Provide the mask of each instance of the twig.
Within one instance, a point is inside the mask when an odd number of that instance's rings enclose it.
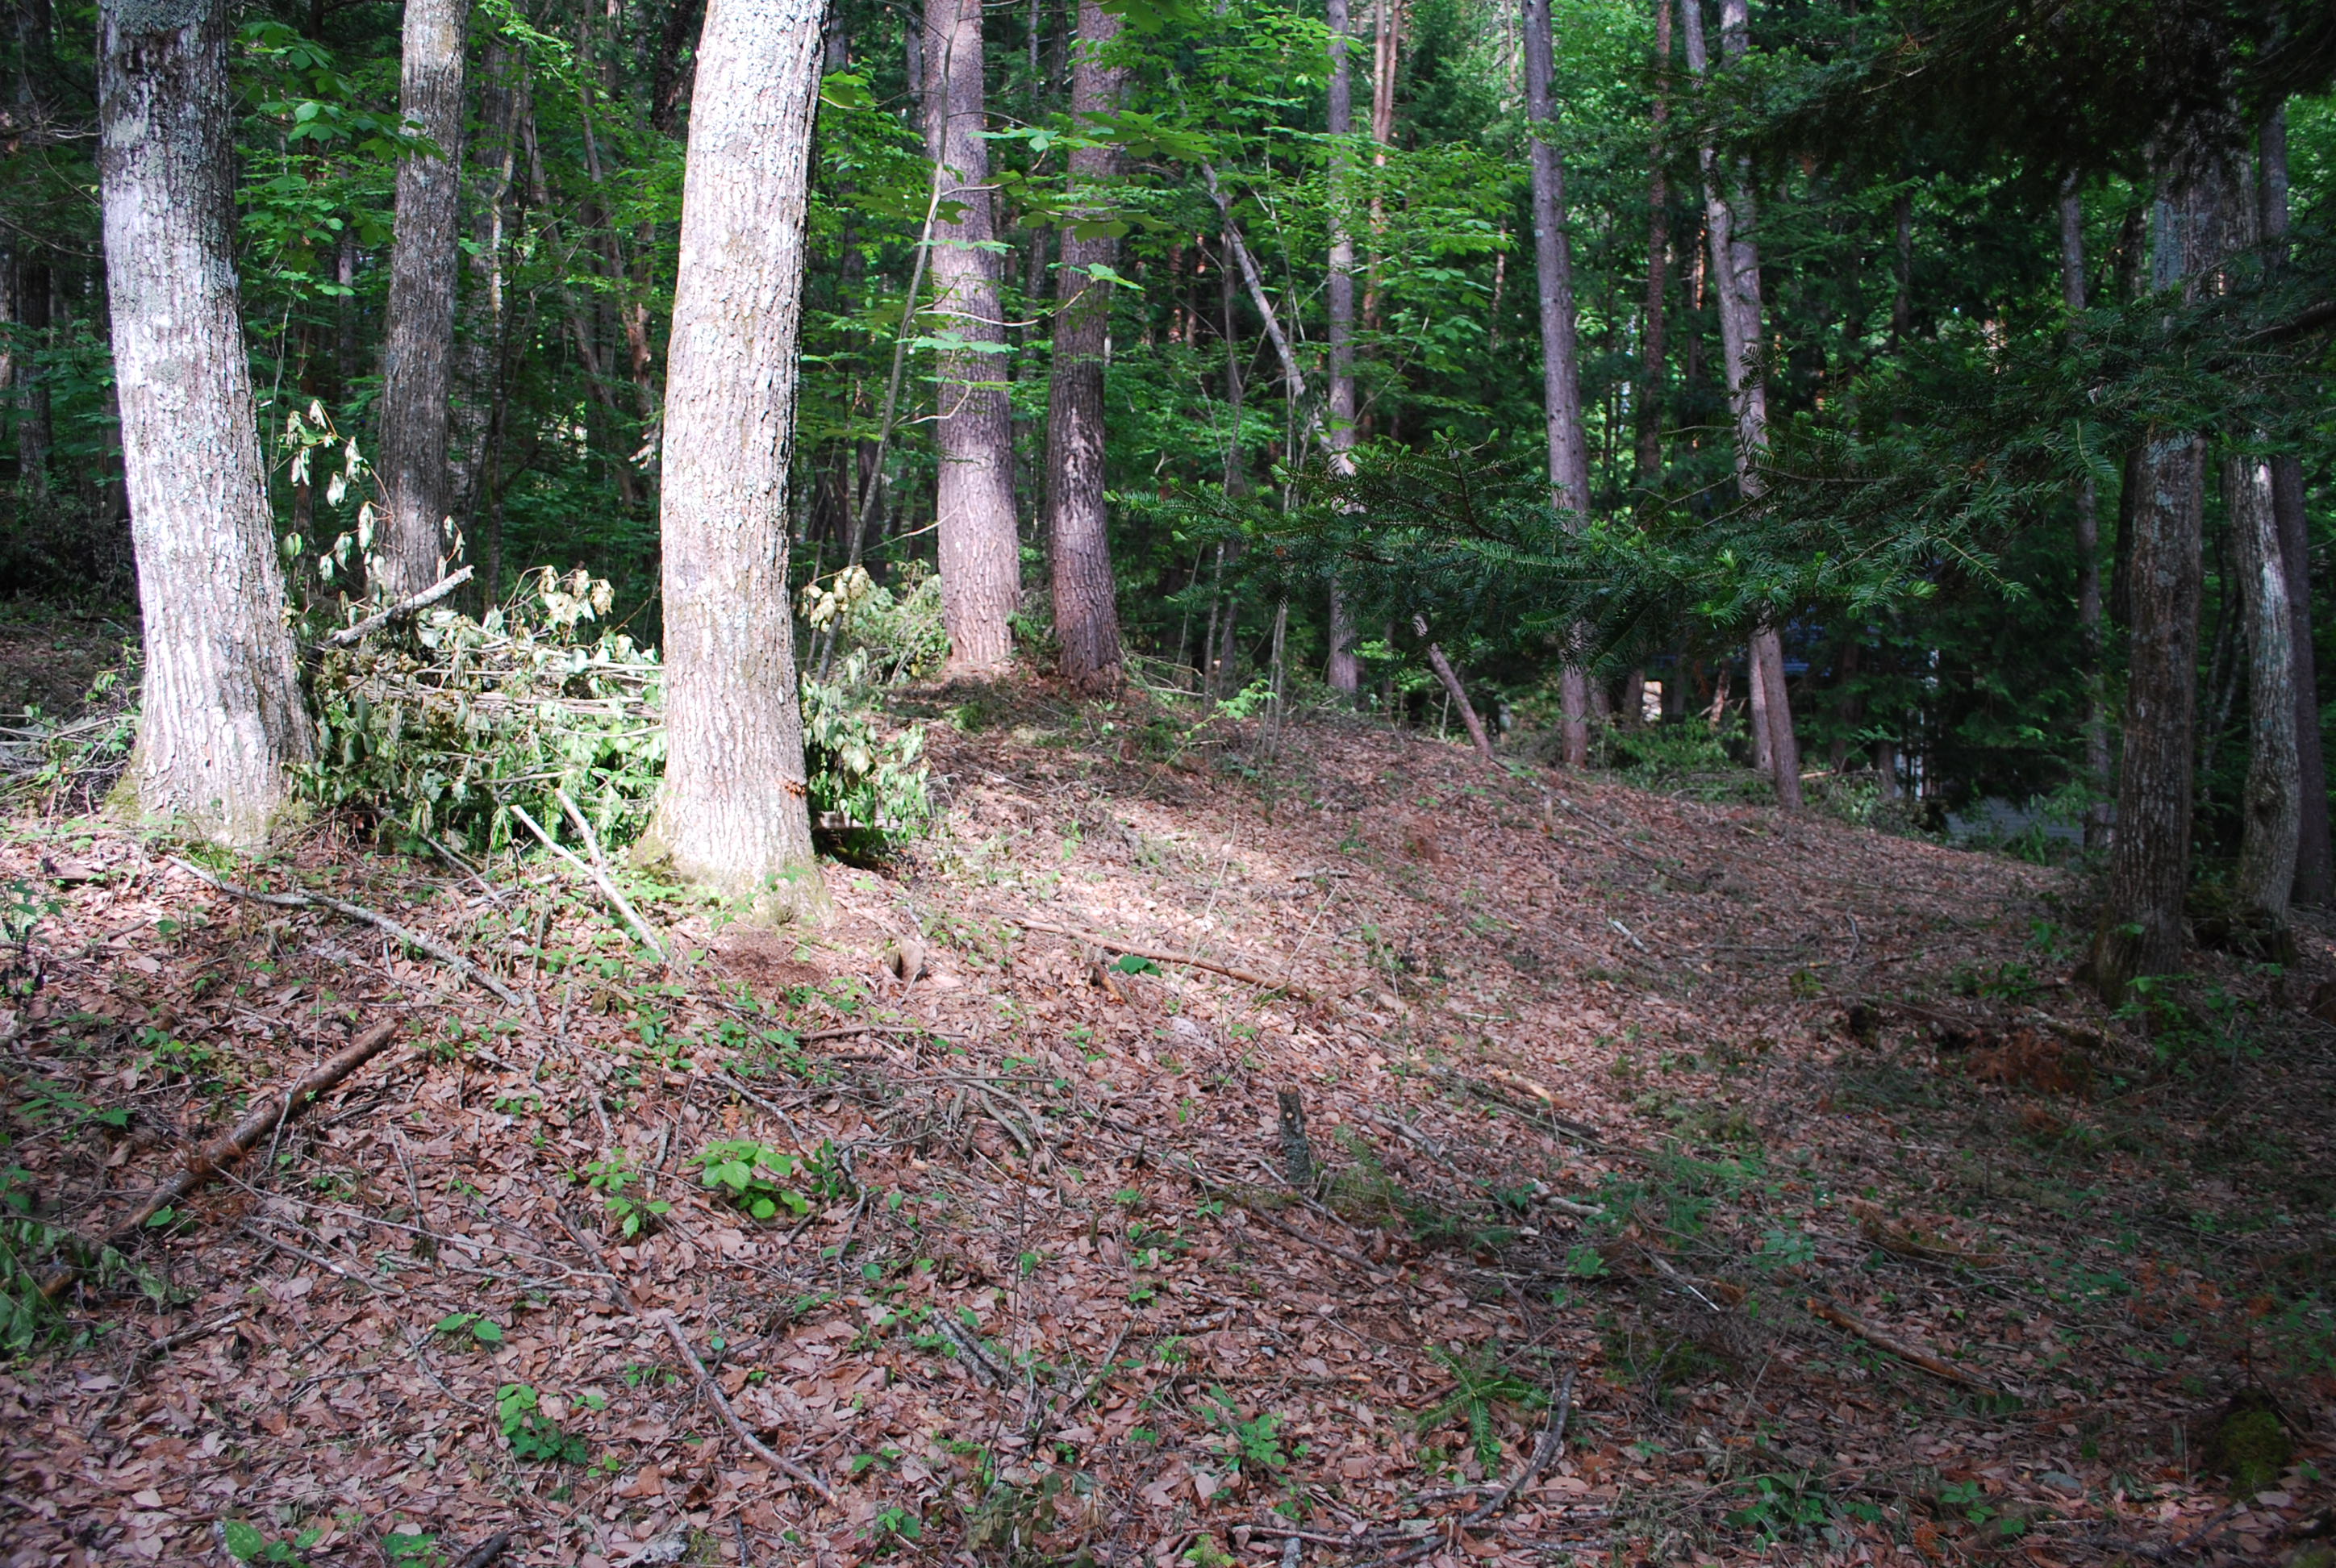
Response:
[[[229,1132],[194,1153],[180,1174],[155,1189],[128,1220],[107,1235],[101,1246],[116,1251],[128,1245],[158,1213],[187,1198],[251,1152],[274,1127],[288,1121],[383,1051],[395,1036],[395,1022],[385,1020],[372,1027],[343,1050],[313,1068],[281,1095],[268,1095]],[[41,1286],[42,1296],[53,1302],[83,1275],[83,1266],[75,1262],[57,1269]]]
[[[214,1335],[246,1320],[248,1310],[238,1308],[219,1318],[194,1325],[150,1342],[134,1352],[131,1364],[111,1400],[85,1431],[84,1439],[94,1437],[122,1403],[146,1368],[176,1349]]]
[[[771,1450],[753,1435],[736,1415],[695,1351],[678,1320],[669,1310],[659,1309],[648,1314],[645,1320],[662,1327],[694,1372],[703,1390],[734,1436],[758,1458],[770,1466],[803,1483],[832,1504],[835,1500],[832,1490],[808,1470]]]
[[[466,564],[432,587],[410,596],[348,627],[340,628],[319,638],[316,646],[320,648],[351,646],[394,618],[412,614],[438,601],[471,579],[474,568]]]
[[[378,1295],[386,1293],[377,1285],[334,1260],[287,1242],[263,1224],[247,1223],[245,1231],[266,1245],[315,1265]]]
[[[503,1555],[513,1539],[514,1533],[507,1530],[490,1536],[456,1561],[453,1568],[489,1568]]]
[[[1106,950],[1218,973],[1263,989],[1283,991],[1297,1000],[1309,999],[1309,994],[1296,984],[1173,950],[1151,947],[1021,917],[1011,917],[1010,922],[1026,930],[1056,935],[1089,944]]]
[[[1920,1368],[1953,1383],[1991,1393],[2003,1392],[1998,1386],[1961,1368],[1917,1345],[1894,1338],[1829,1301],[1810,1298],[1806,1304],[1812,1314]]]
[[[1562,1382],[1555,1409],[1532,1456],[1517,1475],[1499,1493],[1462,1520],[1462,1528],[1471,1527],[1504,1511],[1519,1493],[1530,1485],[1562,1446],[1570,1416],[1571,1398],[1577,1370],[1569,1368]]]
[[[640,940],[647,946],[661,965],[668,960],[663,947],[600,865],[589,864],[556,842],[540,823],[520,805],[513,803],[510,808],[512,815],[530,830],[545,847],[591,880]],[[562,792],[555,792],[562,805],[572,814],[579,814]],[[587,827],[588,844],[591,844],[598,861],[597,843],[592,841]]]
[[[1102,1359],[1097,1370],[1075,1398],[1063,1407],[1059,1417],[1066,1419],[1091,1398],[1114,1368],[1114,1359],[1124,1342],[1129,1331],[1129,1325],[1124,1324]]]
[[[678,1321],[668,1309],[644,1311],[623,1281],[608,1269],[598,1247],[555,1207],[554,1217],[586,1258],[606,1273],[613,1303],[642,1323],[662,1328],[681,1353],[731,1433],[752,1453],[768,1466],[800,1481],[830,1503],[836,1501],[832,1490],[809,1471],[767,1448],[745,1426],[704,1367]]]
[[[517,1009],[526,1007],[521,997],[450,946],[366,908],[327,894],[304,891],[278,893],[246,889],[229,882],[194,863],[172,855],[170,862],[230,896],[281,907],[322,907],[361,922],[371,924],[402,943],[429,956]]]
[[[1236,1190],[1214,1182],[1188,1167],[1185,1173],[1204,1187],[1241,1203],[1245,1213],[1292,1238],[1351,1263],[1374,1276],[1387,1279],[1400,1279],[1400,1274],[1385,1269],[1362,1255],[1289,1224],[1270,1213],[1251,1203]]]

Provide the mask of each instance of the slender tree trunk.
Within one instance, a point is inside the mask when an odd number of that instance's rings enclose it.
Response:
[[[435,143],[435,154],[406,158],[398,169],[395,230],[385,316],[377,462],[385,503],[378,592],[394,600],[435,583],[452,546],[442,529],[452,498],[448,459],[462,145],[464,118],[463,48],[467,0],[405,0],[400,99],[404,114]]]
[[[944,174],[940,202],[959,211],[955,221],[936,221],[930,266],[946,334],[964,345],[938,354],[937,504],[944,622],[950,640],[949,675],[980,677],[1003,673],[1012,657],[1010,618],[1019,607],[1021,582],[1013,484],[1010,410],[1005,378],[999,271],[986,131],[982,0],[928,0],[924,15],[924,112],[929,150]]]
[[[1345,140],[1352,135],[1351,24],[1348,0],[1326,0],[1330,71],[1328,93],[1328,132],[1333,140],[1329,170],[1331,219],[1328,289],[1329,412],[1323,437],[1332,470],[1351,472],[1356,410],[1352,339],[1355,310],[1353,241],[1347,213],[1348,161]],[[1351,617],[1340,583],[1333,577],[1329,586],[1329,652],[1325,677],[1329,687],[1351,701],[1358,692],[1360,669]]]
[[[258,846],[290,799],[287,769],[311,755],[258,443],[234,261],[225,0],[177,0],[126,5],[112,0],[101,11],[99,164],[117,394],[145,637],[141,721],[128,785],[144,815],[178,820],[224,844]]]
[[[46,501],[50,486],[49,464],[53,440],[51,404],[45,373],[34,356],[51,345],[53,280],[49,267],[34,258],[20,258],[16,264],[17,294],[16,309],[22,348],[15,367],[20,499],[34,504]]]
[[[1723,176],[1716,149],[1708,142],[1699,149],[1711,258],[1711,280],[1722,338],[1723,356],[1736,431],[1735,465],[1739,492],[1747,504],[1757,504],[1766,488],[1757,465],[1767,445],[1765,375],[1757,362],[1762,315],[1757,245],[1746,237],[1752,220],[1747,170],[1741,163]],[[1774,621],[1763,621],[1750,634],[1750,652],[1766,685],[1761,721],[1778,801],[1788,811],[1801,807],[1798,748],[1784,676],[1781,636]],[[1700,80],[1709,65],[1699,2],[1689,0],[1681,9],[1689,72]],[[1722,50],[1730,60],[1740,59],[1747,47],[1747,0],[1721,0]]]
[[[2109,803],[2114,785],[2104,663],[2103,601],[2099,559],[2098,489],[2089,472],[2080,482],[2075,497],[2078,618],[2081,642],[2087,704],[2084,734],[2087,776],[2096,800],[2086,810],[2083,829],[2085,848],[2097,851],[2107,843],[2109,833]],[[2063,186],[2059,207],[2063,301],[2072,318],[2087,309],[2087,281],[2080,200],[2072,176]]]
[[[2316,659],[2312,628],[2310,547],[2301,459],[2291,451],[2272,456],[2273,493],[2292,619],[2299,782],[2301,803],[2294,900],[2308,904],[2325,904],[2336,891],[2336,872],[2332,872],[2329,801],[2316,677]],[[2282,104],[2266,116],[2259,141],[2259,229],[2265,241],[2282,251],[2273,257],[2273,265],[2286,265],[2282,246],[2290,229],[2286,112]]]
[[[1453,667],[1440,646],[1429,638],[1427,625],[1424,618],[1415,615],[1413,622],[1416,632],[1426,644],[1427,656],[1432,668],[1454,706],[1459,710],[1474,746],[1488,765],[1496,762],[1486,731]]]
[[[2198,619],[2201,595],[2205,442],[2194,432],[2157,428],[2147,432],[2133,468],[2129,582],[2131,617],[2117,819],[2104,906],[2090,959],[2093,982],[2114,1006],[2136,977],[2170,973],[2180,966],[2184,942],[2183,903],[2189,874]],[[2162,177],[2154,282],[2161,291],[2195,292],[2195,280],[2221,251],[2217,225],[2225,172],[2203,147],[2179,148]]]
[[[489,42],[482,63],[478,120],[481,132],[468,164],[472,173],[469,286],[462,302],[463,331],[456,346],[448,511],[467,527],[476,513],[504,357],[507,307],[504,268],[516,162],[517,117],[523,92],[517,79],[524,68],[523,56],[497,39]],[[494,583],[482,585],[491,603]]]
[[[1586,519],[1590,502],[1588,447],[1582,415],[1577,350],[1577,326],[1566,219],[1562,164],[1555,142],[1552,90],[1553,46],[1549,0],[1525,0],[1522,22],[1540,327],[1543,349],[1545,430],[1552,502],[1574,530]],[[1570,635],[1561,680],[1564,763],[1578,769],[1587,764],[1590,708],[1587,677],[1581,662],[1582,636],[1579,628]]]
[[[689,135],[665,420],[667,440],[661,507],[668,753],[663,785],[642,852],[692,881],[754,901],[764,919],[814,918],[828,907],[811,840],[787,568],[787,494],[795,408],[810,161],[824,0],[711,0],[705,25]]]
[[[1672,49],[1672,12],[1670,0],[1655,0],[1655,44],[1656,86],[1651,111],[1647,283],[1642,320],[1640,373],[1635,419],[1637,484],[1645,489],[1658,485],[1661,475],[1660,435],[1666,366],[1666,286],[1669,243],[1669,196],[1665,170],[1666,151],[1664,135],[1669,115],[1667,88]]]
[[[1076,216],[1062,235],[1047,438],[1048,541],[1056,628],[1065,677],[1084,689],[1107,688],[1118,683],[1122,661],[1105,496],[1105,353],[1109,317],[1109,285],[1090,270],[1116,262],[1118,243],[1107,236],[1080,237]],[[1118,109],[1125,70],[1103,64],[1096,56],[1117,40],[1123,23],[1094,0],[1079,0],[1079,44],[1072,73],[1072,114],[1080,123]],[[1072,185],[1086,203],[1088,220],[1100,221],[1105,194],[1085,188],[1116,177],[1121,161],[1113,146],[1075,148],[1068,161]]]
[[[2244,804],[2242,846],[2233,891],[2237,910],[2248,926],[2277,930],[2285,926],[2294,875],[2301,813],[2292,623],[2269,460],[2240,453],[2224,459],[2223,480],[2235,574],[2240,581],[2248,657],[2249,764]]]
[[[682,101],[688,95],[696,54],[686,63],[683,51],[691,49],[702,27],[705,0],[671,0],[650,74],[649,122],[661,134],[671,135]]]

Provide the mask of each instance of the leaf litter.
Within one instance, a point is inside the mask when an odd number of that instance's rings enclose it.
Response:
[[[942,824],[877,869],[829,868],[839,918],[817,932],[752,932],[634,879],[679,961],[658,967],[589,885],[539,860],[463,872],[368,851],[334,817],[244,881],[355,903],[459,951],[522,998],[518,1008],[335,910],[236,900],[141,837],[85,819],[21,818],[0,846],[0,878],[31,913],[1,1019],[15,1356],[0,1381],[0,1553],[12,1563],[219,1561],[223,1540],[289,1562],[449,1563],[506,1530],[511,1563],[2258,1563],[2312,1551],[2330,1529],[2331,1037],[2299,1004],[2336,974],[2329,930],[2309,925],[2284,976],[2212,955],[2132,1017],[2109,1017],[2069,981],[2088,911],[2077,874],[1752,808],[1666,798],[1592,775],[1495,775],[1461,749],[1327,716],[1284,727],[1260,776],[1253,735],[1149,745],[1138,697],[1114,715],[1023,689],[988,694],[974,733],[931,727]],[[22,1302],[25,1271],[112,1228],[254,1102],[387,1018],[399,1043],[62,1293],[53,1311]]]

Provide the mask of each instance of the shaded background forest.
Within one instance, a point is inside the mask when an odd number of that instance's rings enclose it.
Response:
[[[657,432],[698,5],[493,2],[471,13],[454,431],[455,507],[488,600],[533,566],[585,567],[616,585],[615,624],[657,642]],[[1306,452],[1304,417],[1252,301],[1231,283],[1202,163],[1221,170],[1302,365],[1320,365],[1329,217],[1322,18],[1254,0],[1212,8],[1133,0],[1124,54],[1134,68],[1113,229],[1124,230],[1106,375],[1114,559],[1125,637],[1144,679],[1234,693],[1269,660],[1275,602],[1166,501],[1199,487],[1274,493]],[[1358,440],[1414,448],[1453,438],[1495,463],[1532,458],[1542,418],[1517,12],[1469,0],[1387,0],[1355,15],[1358,141]],[[2033,179],[1910,137],[1840,160],[1763,155],[1757,166],[1772,414],[1787,455],[1928,420],[1965,394],[1975,367],[2066,330],[2059,224]],[[2088,657],[2075,616],[2074,491],[2025,492],[1977,571],[1942,549],[1876,614],[1806,613],[1785,629],[1793,710],[1809,766],[1862,778],[1861,811],[1903,786],[1939,807],[2056,794],[2069,821],[2080,811]],[[362,496],[296,482],[282,432],[311,404],[370,451],[398,158],[398,7],[318,3],[243,10],[235,41],[244,310],[283,532],[314,541],[347,528]],[[1560,108],[1595,516],[1714,515],[1732,505],[1727,416],[1691,135],[1660,133],[1658,103],[1679,111],[1686,82],[1677,52],[1659,56],[1652,5],[1562,4],[1555,13]],[[869,566],[895,589],[920,581],[933,560],[932,363],[947,326],[902,315],[931,187],[916,103],[913,13],[845,0],[831,15],[820,124],[794,497],[797,580],[832,574],[872,474]],[[0,191],[11,385],[0,577],[15,592],[120,605],[131,596],[94,200],[92,7],[18,0],[7,47],[8,141]],[[987,86],[1026,563],[1040,564],[1053,265],[1062,231],[1073,7],[1039,0],[988,8]],[[2247,749],[2241,616],[2210,485],[2200,735],[2205,841],[2234,849]],[[1738,628],[1689,612],[1616,643],[1604,671],[1613,701],[1629,669],[1660,681],[1673,722],[1746,690]],[[2131,298],[2145,272],[2149,181],[2139,167],[2081,185],[2085,268],[2094,300]],[[1454,654],[1511,721],[1554,713],[1557,658],[1545,634],[1480,623]],[[1862,46],[1854,14],[1796,4],[1754,14],[1753,99]],[[1435,685],[1406,628],[1364,628],[1367,702],[1433,725]],[[2316,233],[2329,190],[2336,116],[2308,98],[2289,111],[2297,232]],[[1286,630],[1292,669],[1319,673],[1327,648],[1322,605],[1293,601]],[[2301,446],[2316,554],[2328,529],[2326,421]],[[2102,570],[2117,578],[2117,457],[2099,454]],[[1025,648],[1045,647],[1043,570],[1026,570]],[[906,347],[900,426],[877,453],[887,379]],[[1661,354],[1648,365],[1650,237],[1660,264]]]

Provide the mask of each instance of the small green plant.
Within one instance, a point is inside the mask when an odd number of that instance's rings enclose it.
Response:
[[[703,1185],[723,1195],[755,1220],[775,1219],[784,1209],[798,1216],[809,1213],[813,1197],[829,1200],[848,1195],[852,1186],[831,1143],[808,1156],[795,1155],[748,1138],[710,1142],[698,1158]]]
[[[882,1549],[896,1542],[916,1542],[921,1538],[921,1523],[917,1514],[905,1507],[892,1505],[879,1510],[871,1521],[869,1531],[871,1540]]]
[[[1160,965],[1155,960],[1133,954],[1124,954],[1111,966],[1116,972],[1128,975],[1156,974],[1161,972]]]
[[[509,1383],[499,1388],[496,1403],[499,1424],[514,1456],[522,1461],[544,1460],[582,1465],[588,1456],[582,1437],[564,1431],[540,1411],[540,1397],[533,1386]]]
[[[226,1520],[221,1524],[222,1536],[229,1554],[238,1562],[293,1565],[305,1563],[298,1553],[315,1544],[325,1534],[321,1527],[308,1527],[291,1539],[270,1538],[246,1520]]]
[[[601,1193],[603,1205],[623,1238],[629,1240],[656,1226],[672,1206],[667,1201],[647,1199],[628,1194],[627,1188],[642,1178],[628,1159],[619,1154],[586,1164],[580,1172],[589,1189]]]
[[[467,1337],[477,1344],[493,1346],[502,1342],[505,1334],[502,1328],[480,1311],[464,1311],[447,1315],[435,1325],[433,1331],[440,1335]]]
[[[444,1553],[438,1548],[435,1536],[429,1534],[394,1532],[384,1534],[382,1541],[383,1553],[392,1568],[443,1568],[446,1561]]]
[[[1430,1355],[1455,1378],[1455,1387],[1445,1397],[1417,1417],[1417,1428],[1423,1435],[1455,1418],[1464,1417],[1479,1465],[1489,1474],[1500,1459],[1500,1441],[1494,1425],[1494,1407],[1504,1405],[1533,1410],[1548,1403],[1543,1390],[1510,1371],[1493,1349],[1482,1349],[1466,1356],[1441,1348],[1433,1348]]]
[[[1284,1451],[1280,1433],[1280,1417],[1266,1411],[1246,1421],[1222,1387],[1214,1387],[1199,1408],[1210,1426],[1223,1435],[1221,1456],[1234,1466],[1254,1473],[1280,1471],[1288,1466],[1290,1456]]]

